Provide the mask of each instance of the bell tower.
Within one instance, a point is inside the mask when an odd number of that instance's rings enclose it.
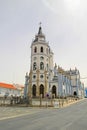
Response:
[[[39,29],[37,34],[36,34],[34,39],[32,43],[31,44],[31,68],[29,78],[30,89],[28,90],[30,90],[29,93],[31,94],[28,94],[33,96],[31,97],[39,97],[42,93],[42,97],[44,97],[49,90],[49,71],[53,66],[53,54],[51,50],[48,42],[46,42],[46,40],[45,36],[42,31],[41,22],[39,28]]]

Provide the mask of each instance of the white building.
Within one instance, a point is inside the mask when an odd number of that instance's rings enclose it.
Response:
[[[0,97],[7,96],[12,96],[10,95],[16,96],[20,96],[20,92],[14,85],[5,83],[0,83]]]
[[[83,88],[81,88],[80,81],[80,74],[78,70],[77,69],[73,70],[66,71],[60,67],[55,64],[55,66],[54,67],[53,59],[53,55],[54,55],[51,49],[49,44],[46,40],[45,36],[42,32],[42,28],[40,25],[39,29],[38,34],[37,33],[34,40],[31,44],[31,59],[30,72],[28,76],[28,72],[25,77],[25,86],[24,93],[25,97],[28,96],[35,97],[39,97],[41,94],[43,98],[44,97],[48,94],[54,95],[55,97],[60,96],[67,96],[72,95],[79,96],[80,91],[83,91]]]
[[[24,96],[24,86],[19,84],[13,84],[16,88],[19,92],[20,90],[20,95],[18,96]]]

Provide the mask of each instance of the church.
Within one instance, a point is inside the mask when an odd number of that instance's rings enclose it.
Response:
[[[70,69],[66,71],[61,67],[56,64],[54,66],[53,60],[53,56],[54,54],[49,44],[46,40],[46,38],[42,30],[41,24],[39,27],[38,33],[36,34],[34,39],[31,44],[31,57],[30,66],[30,70],[29,75],[27,72],[25,76],[25,80],[24,97],[30,96],[28,97],[36,98],[40,97],[40,94],[44,99],[46,96],[50,96],[49,97],[53,95],[56,98],[60,96],[60,97],[65,96],[76,96],[81,98],[84,97],[84,85],[80,80],[80,73],[78,69],[76,67],[74,70]]]

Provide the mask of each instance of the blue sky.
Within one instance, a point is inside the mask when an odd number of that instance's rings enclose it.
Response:
[[[76,66],[79,70],[82,78],[87,77],[87,24],[87,4],[86,0],[34,0],[0,0],[0,60],[1,58],[0,67],[0,82],[25,84],[24,83],[25,79],[25,73],[30,71],[30,53],[31,49],[30,48],[32,40],[38,31],[39,26],[39,22],[42,22],[42,26],[43,32],[46,36],[46,38],[54,53],[54,64],[56,61],[57,65],[59,65],[66,70],[70,69],[70,68],[74,69]],[[83,81],[86,87],[87,85],[87,79],[82,80],[82,83]]]

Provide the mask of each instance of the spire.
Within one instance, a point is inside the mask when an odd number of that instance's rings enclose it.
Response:
[[[41,35],[42,35],[42,28],[40,26],[39,29],[38,34]]]
[[[42,32],[41,21],[39,24],[39,28],[38,33],[35,37],[34,43],[35,42],[40,41],[41,43],[41,41],[45,42],[45,36]]]
[[[42,35],[42,29],[41,25],[42,23],[40,21],[39,26],[40,24],[39,28],[38,35]]]

